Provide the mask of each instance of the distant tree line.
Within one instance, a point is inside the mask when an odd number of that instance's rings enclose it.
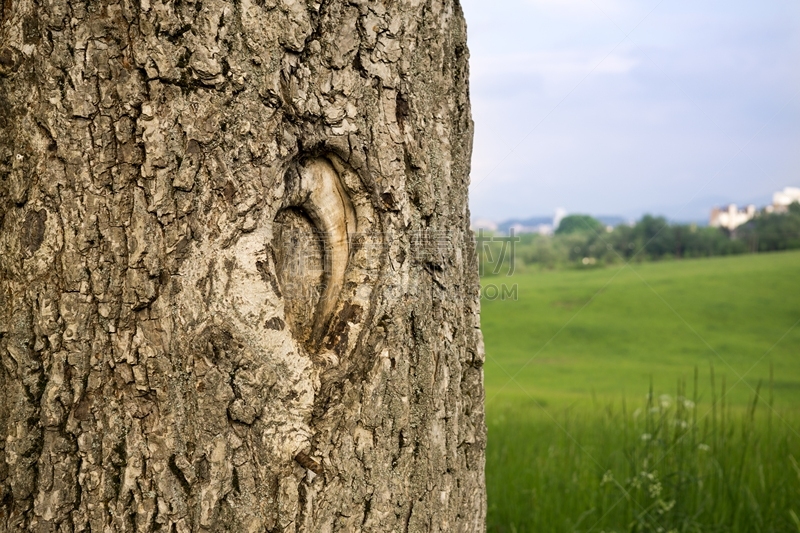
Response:
[[[588,215],[569,215],[562,220],[554,235],[524,234],[515,236],[512,243],[507,236],[481,240],[478,247],[482,275],[489,275],[513,272],[516,268],[529,266],[549,269],[571,267],[586,268],[631,261],[648,261],[719,256],[796,249],[800,249],[800,204],[794,202],[785,213],[761,213],[752,220],[732,232],[725,229],[684,224],[670,224],[665,218],[646,215],[633,225],[619,225],[609,231],[601,222]]]

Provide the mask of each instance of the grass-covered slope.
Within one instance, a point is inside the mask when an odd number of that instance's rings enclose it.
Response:
[[[800,296],[800,253],[775,254],[647,264],[624,268],[528,274],[509,278],[489,278],[484,283],[518,284],[518,301],[484,300],[482,321],[487,351],[486,371],[488,440],[487,469],[489,531],[523,531],[800,532]]]
[[[590,399],[593,390],[598,397],[621,398],[623,392],[640,397],[652,376],[656,390],[672,391],[678,379],[691,376],[696,365],[705,376],[711,363],[733,385],[741,376],[744,380],[732,387],[728,397],[736,404],[746,404],[759,379],[767,380],[770,362],[774,365],[776,401],[783,405],[800,402],[800,252],[790,252],[640,264],[604,269],[539,272],[509,277],[489,277],[484,283],[518,285],[518,300],[482,300],[482,326],[487,346],[486,377],[487,401],[490,407],[512,400],[539,400],[552,406]],[[708,396],[707,380],[701,380],[701,396]]]

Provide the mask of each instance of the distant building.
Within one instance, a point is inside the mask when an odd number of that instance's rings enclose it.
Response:
[[[552,222],[552,226],[554,230],[557,230],[559,226],[562,219],[568,215],[567,210],[563,208],[557,208]]]
[[[516,223],[509,226],[509,232],[513,231],[514,234],[518,234],[535,233],[542,235],[552,235],[554,230],[552,225],[548,224],[526,225]]]
[[[794,187],[787,187],[782,191],[780,191],[773,194],[773,204],[765,208],[766,213],[784,213],[788,211],[788,206],[795,202],[800,202],[800,188]]]
[[[731,231],[754,218],[757,212],[755,205],[749,205],[745,208],[740,210],[735,204],[731,204],[722,208],[716,207],[712,209],[709,225],[713,227],[721,227]]]

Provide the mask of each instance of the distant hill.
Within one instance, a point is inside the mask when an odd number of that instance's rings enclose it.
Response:
[[[498,224],[498,231],[501,233],[508,233],[511,227],[518,225],[528,228],[533,228],[545,224],[552,224],[553,218],[552,216],[540,216],[524,219],[509,219]]]
[[[537,216],[524,219],[510,219],[502,222],[497,225],[497,230],[499,233],[508,234],[511,227],[517,226],[521,226],[525,228],[535,228],[542,225],[552,225],[553,221],[553,216]],[[593,216],[606,226],[615,226],[627,223],[629,220],[621,216],[600,215],[602,216]]]
[[[629,219],[619,216],[602,215],[604,216],[596,216],[594,217],[606,226],[610,226],[614,227],[619,225],[628,223]]]

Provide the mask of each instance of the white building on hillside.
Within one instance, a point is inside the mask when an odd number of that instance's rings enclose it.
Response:
[[[518,223],[513,225],[508,228],[515,234],[536,233],[542,235],[552,235],[554,230],[552,225],[548,224],[540,224],[532,226],[526,226]]]
[[[773,204],[765,209],[768,213],[784,213],[788,210],[788,206],[795,202],[800,202],[800,188],[794,187],[785,187],[783,191],[780,191],[773,194]]]
[[[713,207],[710,219],[709,225],[713,227],[720,227],[725,228],[731,231],[754,218],[757,212],[755,205],[748,205],[745,209],[741,210],[734,203],[722,208]]]
[[[567,210],[563,208],[556,208],[554,216],[552,226],[554,231],[557,230],[560,224],[561,220],[567,216],[568,214]]]

